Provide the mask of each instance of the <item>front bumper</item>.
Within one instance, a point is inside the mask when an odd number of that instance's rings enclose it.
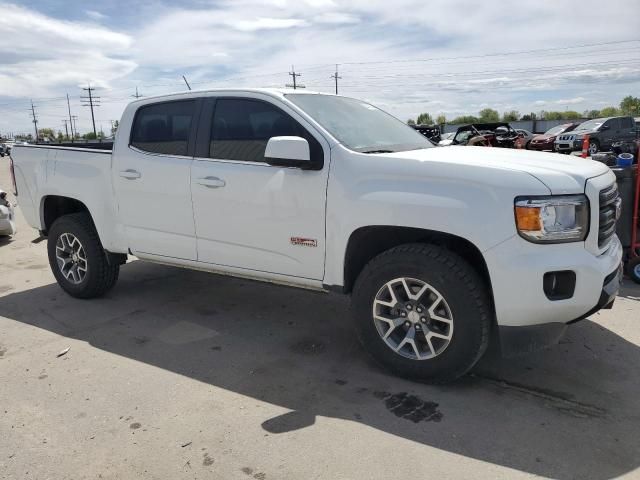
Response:
[[[581,242],[551,245],[532,244],[516,235],[484,253],[491,279],[497,323],[500,326],[525,326],[552,323],[568,323],[583,316],[597,305],[602,294],[605,279],[618,269],[622,260],[622,247],[618,238],[614,235],[605,251],[598,255],[587,250],[586,244]],[[543,288],[543,278],[546,272],[567,271],[575,272],[576,280],[573,295],[569,298],[551,301],[545,294]],[[610,292],[612,287],[606,287]]]
[[[621,264],[604,279],[600,296],[596,305],[577,318],[565,323],[561,322],[553,322],[536,325],[516,326],[500,325],[498,329],[500,352],[502,356],[507,357],[533,352],[558,343],[567,329],[567,325],[589,317],[601,309],[607,309],[612,307],[619,290],[623,272]]]

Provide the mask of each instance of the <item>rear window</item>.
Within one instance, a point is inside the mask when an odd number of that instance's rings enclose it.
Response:
[[[195,106],[195,100],[187,100],[155,104],[142,107],[138,109],[134,121],[130,144],[143,151],[160,154],[185,156],[188,152],[188,143]]]

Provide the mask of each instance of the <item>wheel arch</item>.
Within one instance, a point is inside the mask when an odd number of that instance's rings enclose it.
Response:
[[[47,195],[42,198],[40,212],[40,221],[42,228],[42,233],[46,236],[54,221],[63,216],[74,213],[87,213],[93,222],[93,218],[87,206],[81,201],[71,197],[55,195]]]
[[[410,227],[388,226],[379,225],[358,228],[350,235],[345,253],[342,292],[350,293],[358,276],[367,263],[376,256],[385,251],[403,244],[412,243],[428,243],[442,246],[458,254],[471,265],[486,283],[493,304],[493,293],[490,275],[485,259],[478,247],[468,240],[458,236],[444,232]]]

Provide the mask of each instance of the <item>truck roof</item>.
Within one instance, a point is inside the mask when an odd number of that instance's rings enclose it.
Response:
[[[131,103],[143,102],[148,100],[197,96],[202,94],[213,93],[260,93],[278,97],[293,93],[299,94],[320,95],[335,95],[333,94],[307,90],[303,89],[281,88],[254,88],[243,87],[239,88],[222,88],[206,89],[183,91],[166,94],[147,96],[134,100]]]

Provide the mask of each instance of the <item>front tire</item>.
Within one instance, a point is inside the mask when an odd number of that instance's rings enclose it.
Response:
[[[101,296],[113,287],[118,279],[119,271],[119,264],[109,263],[91,218],[85,213],[76,213],[59,217],[53,224],[48,235],[48,254],[50,267],[59,285],[71,296],[84,299],[93,298]]]
[[[636,256],[629,260],[627,266],[628,275],[635,283],[640,284],[640,257]]]
[[[594,155],[595,154],[600,150],[600,146],[598,141],[596,140],[590,140],[588,148],[588,152],[590,156]]]
[[[399,376],[434,383],[445,383],[455,380],[470,370],[487,350],[492,319],[492,312],[487,287],[476,271],[460,256],[442,247],[426,244],[408,244],[391,249],[377,256],[366,265],[355,283],[352,298],[352,312],[360,341],[372,356],[383,366]]]

